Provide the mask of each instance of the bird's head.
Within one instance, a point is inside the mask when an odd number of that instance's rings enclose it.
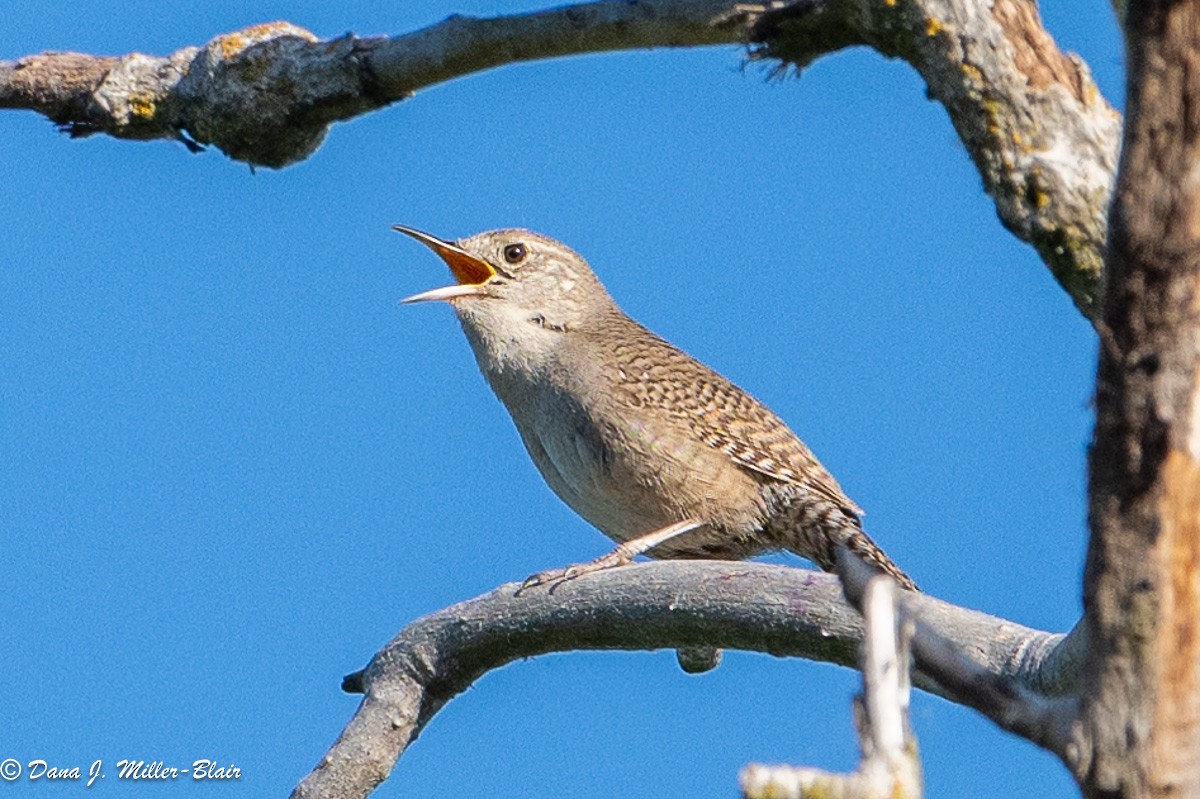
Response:
[[[397,225],[392,228],[416,239],[434,251],[449,267],[458,283],[407,297],[403,302],[448,301],[466,325],[478,327],[481,331],[510,338],[532,326],[553,332],[567,332],[587,323],[588,319],[613,307],[613,302],[584,259],[568,247],[548,237],[523,229],[506,229],[483,232],[457,241],[445,241],[411,228]]]

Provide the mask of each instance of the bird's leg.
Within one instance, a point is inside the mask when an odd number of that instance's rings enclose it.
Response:
[[[620,544],[612,551],[594,560],[558,569],[552,569],[532,575],[523,582],[520,591],[549,583],[570,580],[583,575],[598,571],[625,565],[633,562],[634,558],[667,541],[702,526],[704,522],[694,519],[687,519],[634,538]]]

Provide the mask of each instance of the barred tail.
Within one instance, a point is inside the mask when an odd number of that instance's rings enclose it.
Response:
[[[863,532],[860,521],[853,512],[832,502],[821,500],[814,501],[811,496],[799,501],[793,501],[777,508],[776,513],[766,522],[765,529],[782,548],[810,560],[826,571],[833,571],[836,563],[836,546],[840,543],[880,571],[896,579],[902,588],[913,591],[919,590],[913,580],[889,558],[883,550]]]
[[[884,551],[859,528],[849,534],[845,542],[848,549],[879,570],[895,579],[902,588],[915,592],[919,590],[914,581],[889,558]]]

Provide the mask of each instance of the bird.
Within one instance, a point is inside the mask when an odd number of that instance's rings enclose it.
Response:
[[[582,256],[554,239],[520,228],[490,230],[451,242],[401,224],[392,227],[428,247],[449,267],[456,283],[407,297],[401,303],[446,302],[453,308],[485,379],[509,413],[531,460],[553,492],[578,514],[618,544],[615,550],[597,559],[535,574],[523,583],[524,589],[630,563],[639,555],[657,558],[740,560],[770,551],[787,550],[828,571],[833,571],[840,544],[910,591],[918,587],[863,531],[862,512],[810,450],[774,412],[732,382],[635,321],[620,308]]]

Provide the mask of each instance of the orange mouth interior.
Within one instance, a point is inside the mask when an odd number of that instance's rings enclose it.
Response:
[[[393,225],[392,229],[416,239],[434,251],[449,267],[458,284],[476,286],[484,284],[496,274],[496,270],[485,261],[466,252],[452,242],[442,240],[422,231],[401,225]]]
[[[484,261],[457,248],[442,242],[427,241],[426,243],[437,253],[448,266],[458,283],[464,285],[479,285],[485,283],[496,274],[494,269]]]

